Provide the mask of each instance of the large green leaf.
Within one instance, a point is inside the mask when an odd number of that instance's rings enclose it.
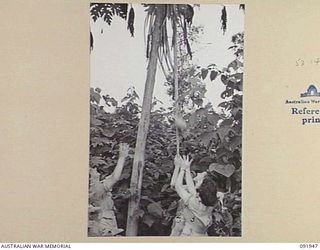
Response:
[[[90,90],[90,99],[91,101],[96,103],[98,104],[100,103],[100,99],[101,99],[100,93],[96,92],[92,87]]]
[[[90,162],[92,167],[95,167],[101,165],[106,165],[106,161],[101,157],[97,156],[94,156],[90,158]]]
[[[152,215],[156,217],[162,217],[163,213],[163,210],[160,204],[160,202],[152,202],[154,203],[150,203],[147,207],[148,212]]]
[[[233,151],[241,145],[241,137],[239,136],[234,136],[233,138],[232,136],[229,146],[229,148]]]
[[[201,69],[201,75],[202,79],[205,79],[208,73],[208,69]]]
[[[208,114],[207,117],[208,122],[213,125],[217,125],[218,121],[219,121],[220,117],[219,115],[215,113],[210,113],[212,114]]]
[[[234,120],[232,119],[226,119],[222,121],[220,125],[221,126],[231,126],[232,125]]]
[[[145,214],[142,219],[143,223],[144,223],[149,227],[150,227],[154,224],[155,220],[151,215]]]
[[[206,133],[202,133],[199,138],[202,144],[206,147],[208,147],[209,144],[211,140],[211,133],[209,132],[204,132]]]
[[[215,80],[218,75],[218,72],[213,70],[210,72],[210,79],[211,81]]]
[[[226,177],[230,177],[234,172],[235,171],[235,167],[234,166],[230,164],[224,165],[216,163],[211,163],[209,167],[209,171],[213,171],[218,173]]]
[[[228,135],[231,130],[232,132],[232,129],[228,126],[224,127],[220,127],[217,132],[222,140]]]
[[[241,62],[237,59],[235,59],[235,60],[231,62],[228,66],[228,69],[231,68],[235,71],[239,69],[237,68],[243,67],[243,63]]]

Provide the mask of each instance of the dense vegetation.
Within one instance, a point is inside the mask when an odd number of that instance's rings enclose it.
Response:
[[[214,63],[206,67],[197,66],[187,63],[179,66],[179,104],[181,108],[181,116],[188,126],[180,131],[180,153],[189,155],[194,159],[191,169],[194,173],[208,171],[218,183],[220,191],[225,193],[222,204],[215,209],[213,213],[214,222],[208,233],[215,236],[241,236],[241,179],[242,165],[241,158],[242,146],[241,142],[242,134],[242,95],[243,73],[243,34],[239,33],[232,37],[233,46],[228,49],[234,50],[235,60],[221,70]],[[90,167],[98,170],[100,180],[110,174],[116,165],[118,156],[118,146],[120,142],[129,143],[131,150],[130,157],[127,161],[120,180],[113,189],[113,196],[116,209],[116,214],[119,227],[125,229],[127,221],[128,200],[131,196],[130,181],[135,146],[139,121],[142,108],[136,103],[139,97],[133,87],[129,89],[126,96],[121,100],[115,100],[112,96],[102,94],[100,88],[91,89],[90,97]],[[145,162],[139,210],[139,227],[138,235],[142,236],[153,235],[166,236],[170,234],[172,221],[175,214],[179,198],[174,190],[170,186],[170,180],[174,168],[173,163],[176,147],[175,142],[174,107],[167,108],[159,107],[158,100],[154,98],[145,153]],[[209,103],[204,104],[204,98],[206,90],[206,83],[214,84],[219,77],[225,86],[225,91],[220,96],[225,100],[219,104],[219,108],[215,108]],[[173,80],[169,74],[167,78],[168,95],[173,97],[174,89]],[[114,107],[114,112],[107,112],[105,106]]]

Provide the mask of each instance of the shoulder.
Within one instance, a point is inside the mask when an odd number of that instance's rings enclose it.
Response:
[[[102,181],[103,187],[104,185],[105,190],[109,192],[112,191],[113,184],[113,180],[111,175],[109,176],[108,176]]]
[[[213,209],[214,208],[205,206],[201,201],[199,197],[195,196],[191,196],[188,202],[188,204],[186,204],[189,211],[199,220],[207,227],[211,225],[212,221],[212,213]]]
[[[207,209],[207,207],[201,202],[200,198],[196,195],[193,195],[191,193],[186,203],[187,206],[192,210],[193,210],[201,212],[202,211],[206,211]]]

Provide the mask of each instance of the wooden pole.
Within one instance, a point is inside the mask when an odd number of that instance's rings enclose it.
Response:
[[[173,7],[173,11],[174,15],[173,20],[173,40],[174,44],[173,48],[174,64],[174,80],[175,96],[174,101],[175,99],[175,118],[176,120],[179,116],[179,98],[178,69],[178,52],[177,35],[178,37],[177,28],[177,15],[176,6],[174,3]],[[176,153],[178,156],[180,149],[179,130],[177,126],[176,127]],[[173,187],[179,171],[179,169],[175,166],[173,174],[170,185]]]
[[[152,104],[152,99],[155,81],[157,67],[158,51],[160,45],[161,33],[161,26],[165,16],[164,5],[156,5],[155,14],[155,18],[152,35],[151,44],[151,51],[147,69],[147,74],[144,92],[141,117],[139,123],[135,151],[130,186],[131,196],[129,200],[126,231],[126,236],[137,236],[138,232],[139,208],[143,175],[144,163],[144,158],[146,142],[150,119],[150,115]]]

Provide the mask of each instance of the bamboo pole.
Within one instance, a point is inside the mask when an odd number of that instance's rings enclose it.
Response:
[[[178,74],[178,54],[177,35],[178,35],[177,30],[177,15],[176,6],[174,3],[173,8],[173,14],[174,12],[173,19],[173,43],[174,69],[174,82],[175,94],[174,98],[175,102],[175,118],[176,120],[179,116],[179,97]],[[180,147],[179,133],[179,129],[176,125],[176,154],[179,155]],[[178,174],[179,170],[177,166],[175,166],[170,185],[173,187]]]
[[[144,92],[141,117],[139,123],[133,163],[130,185],[131,196],[130,197],[128,207],[126,234],[128,236],[137,236],[138,232],[139,208],[141,193],[144,164],[144,158],[146,142],[149,127],[151,107],[152,107],[152,99],[155,81],[156,72],[157,68],[158,52],[160,44],[161,34],[161,27],[164,17],[163,5],[156,5],[154,26],[153,29],[151,44],[151,51],[147,69],[147,74]]]

